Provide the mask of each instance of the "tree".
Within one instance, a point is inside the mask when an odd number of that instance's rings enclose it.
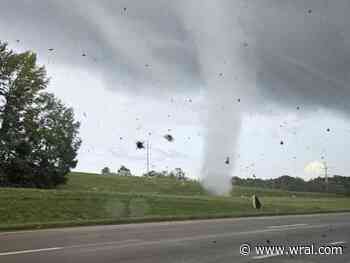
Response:
[[[181,180],[186,180],[186,176],[184,171],[180,168],[175,168],[174,171],[174,175],[176,179]]]
[[[101,170],[101,174],[104,175],[110,175],[111,173],[110,169],[108,168],[110,167],[105,167]]]
[[[122,165],[118,170],[117,173],[118,176],[132,176],[130,169],[129,169]]]
[[[82,141],[78,136],[79,122],[74,121],[74,113],[72,109],[67,107],[53,95],[44,91],[48,84],[45,68],[36,66],[36,55],[31,52],[17,54],[7,49],[7,45],[0,42],[0,162],[0,185],[37,187],[42,188],[50,188],[66,182],[66,174],[77,165],[76,156]]]

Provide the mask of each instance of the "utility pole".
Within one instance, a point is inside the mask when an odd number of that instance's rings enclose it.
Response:
[[[326,191],[328,192],[329,189],[328,184],[328,170],[329,166],[328,168],[326,161],[324,161],[324,165],[325,177]]]
[[[150,144],[148,139],[147,142],[147,175],[150,171]]]

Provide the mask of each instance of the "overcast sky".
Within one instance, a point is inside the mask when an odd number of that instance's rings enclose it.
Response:
[[[84,141],[79,153],[78,171],[98,172],[106,165],[115,171],[122,163],[139,175],[146,169],[146,152],[136,150],[136,140],[149,140],[151,144],[151,158],[153,169],[160,170],[181,167],[193,177],[199,177],[207,169],[222,170],[231,175],[267,178],[285,174],[307,178],[315,175],[305,174],[304,167],[311,161],[326,159],[331,174],[347,175],[349,167],[347,150],[350,146],[349,100],[350,96],[350,21],[347,17],[350,11],[350,2],[346,0],[295,0],[225,1],[107,0],[2,0],[0,12],[0,39],[8,42],[10,48],[20,51],[32,50],[38,53],[39,62],[45,65],[51,80],[49,89],[75,110],[77,119],[81,121],[81,136]],[[175,142],[168,142],[162,137],[168,133],[174,136]],[[230,157],[231,164],[225,164],[225,156]]]

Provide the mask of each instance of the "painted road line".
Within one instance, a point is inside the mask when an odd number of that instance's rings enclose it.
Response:
[[[47,252],[61,250],[64,248],[62,247],[53,247],[51,248],[45,248],[41,249],[29,250],[16,251],[0,253],[0,256],[19,255],[17,254],[27,254],[34,253]]]
[[[339,245],[347,243],[346,241],[335,241],[337,242],[327,243],[330,245]]]
[[[306,226],[309,224],[293,224],[289,225],[283,225],[269,226],[266,228],[275,229],[284,228],[297,227],[302,226]]]
[[[252,259],[263,259],[273,257],[280,256],[280,254],[268,254],[270,255],[266,255],[256,256],[252,257]]]

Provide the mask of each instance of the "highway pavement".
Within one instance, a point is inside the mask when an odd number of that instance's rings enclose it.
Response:
[[[92,262],[107,263],[117,263],[121,262],[134,263],[138,262],[143,263],[170,262],[184,263],[229,262],[270,262],[295,263],[330,262],[334,263],[343,262],[350,263],[349,245],[350,239],[350,213],[327,214],[224,219],[153,223],[121,225],[98,226],[0,233],[0,263],[12,263],[16,262],[35,263],[41,262],[58,263],[88,263]],[[303,252],[296,251],[295,246]],[[310,250],[312,246],[313,251],[311,256]],[[321,252],[329,255],[320,255]]]

